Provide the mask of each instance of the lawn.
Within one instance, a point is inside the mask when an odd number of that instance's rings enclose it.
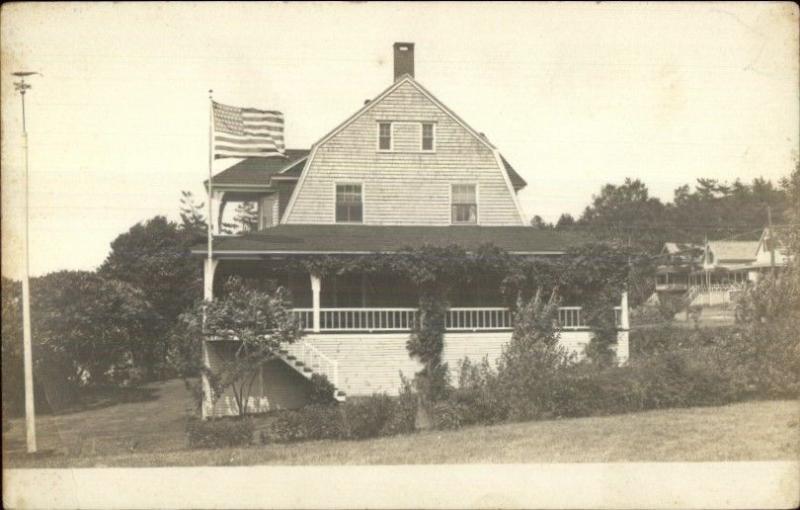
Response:
[[[674,409],[623,415],[473,427],[451,432],[429,432],[363,441],[319,441],[296,444],[213,450],[187,450],[184,432],[184,416],[191,406],[190,397],[179,380],[150,386],[154,397],[143,402],[126,403],[55,417],[42,417],[39,421],[40,447],[54,449],[56,454],[37,459],[27,459],[18,454],[4,454],[4,467],[182,466],[209,465],[474,463],[677,461],[800,460],[800,401],[767,401],[740,403],[721,407]],[[19,420],[3,442],[20,449],[24,431]]]

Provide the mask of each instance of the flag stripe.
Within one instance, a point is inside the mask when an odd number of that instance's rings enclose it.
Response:
[[[278,111],[236,107],[213,102],[214,126],[214,142],[213,149],[215,158],[228,157],[266,157],[284,154],[283,121],[283,114]]]
[[[234,146],[217,145],[215,148],[218,152],[233,152],[253,154],[274,153],[276,148],[274,146],[259,148],[245,148]]]
[[[243,113],[255,113],[266,114],[277,115],[282,116],[282,112],[274,110],[261,110],[253,108],[247,107],[240,108]],[[235,108],[234,106],[230,108]]]
[[[215,141],[220,142],[224,142],[228,144],[234,145],[239,144],[245,145],[262,144],[270,144],[275,145],[277,140],[273,138],[254,137],[246,138],[241,138],[226,136],[217,135],[214,138]]]

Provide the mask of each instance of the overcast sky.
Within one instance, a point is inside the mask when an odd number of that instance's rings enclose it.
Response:
[[[93,269],[104,261],[111,240],[137,222],[161,214],[176,219],[181,189],[200,195],[207,170],[208,89],[213,87],[217,101],[284,111],[287,148],[306,148],[392,82],[392,42],[416,42],[416,78],[478,131],[484,132],[529,183],[519,197],[525,212],[554,222],[563,211],[578,215],[602,184],[638,176],[660,199],[669,200],[675,187],[702,177],[749,180],[758,175],[775,180],[789,173],[798,150],[798,10],[793,4],[490,4],[108,4],[5,4],[2,19],[2,147],[3,275],[17,275],[20,218],[21,124],[19,96],[13,93],[9,71],[38,70],[27,103],[30,142],[31,272],[36,275],[60,269]]]

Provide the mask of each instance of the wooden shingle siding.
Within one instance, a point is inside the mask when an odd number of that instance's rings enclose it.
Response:
[[[393,122],[393,152],[420,152],[421,148],[421,124],[418,122]]]
[[[344,129],[318,147],[287,218],[286,223],[310,224],[335,222],[335,182],[363,182],[364,223],[388,225],[450,225],[450,186],[454,183],[475,183],[478,187],[478,224],[483,225],[522,225],[515,203],[493,151],[443,111],[410,83],[405,82]],[[390,152],[377,151],[378,121],[394,121],[394,150]],[[420,151],[420,122],[436,123],[436,151],[424,153]]]

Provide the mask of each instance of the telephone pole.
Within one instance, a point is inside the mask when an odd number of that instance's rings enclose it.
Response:
[[[31,88],[30,84],[25,82],[25,78],[40,73],[32,72],[16,72],[12,75],[20,78],[20,81],[14,83],[15,89],[20,92],[22,111],[22,125],[24,160],[24,190],[23,195],[24,199],[23,258],[22,297],[23,331],[24,375],[25,393],[26,441],[28,454],[37,452],[35,421],[31,327],[30,310],[29,265],[29,192],[28,139],[25,111],[25,95],[27,90]]]
[[[768,225],[767,234],[765,237],[765,242],[769,242],[770,256],[770,271],[774,276],[775,268],[775,252],[773,238],[772,216],[771,211],[771,206],[767,206],[768,221]]]

